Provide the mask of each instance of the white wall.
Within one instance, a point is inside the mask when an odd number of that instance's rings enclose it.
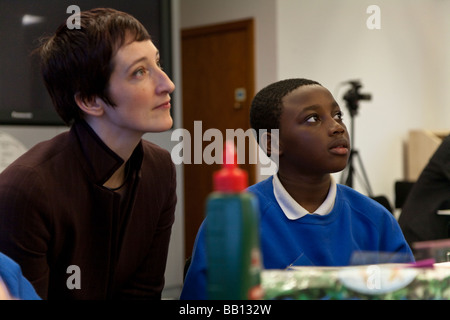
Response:
[[[447,88],[450,78],[450,62],[448,57],[450,50],[450,23],[448,17],[450,10],[450,1],[436,0],[380,0],[376,1],[334,0],[228,0],[180,0],[180,27],[184,28],[254,17],[256,22],[256,90],[276,80],[292,77],[305,77],[319,81],[331,91],[347,115],[345,120],[350,130],[350,117],[342,96],[349,87],[340,83],[352,79],[360,79],[363,85],[362,92],[372,93],[372,101],[360,103],[359,114],[355,118],[355,143],[367,172],[374,194],[384,194],[394,203],[394,182],[403,178],[403,143],[410,129],[448,129],[450,125],[450,94]],[[370,14],[365,11],[372,4],[378,5],[381,11],[381,29],[370,30],[365,26]],[[362,192],[366,192],[356,181],[355,188]]]
[[[277,18],[278,78],[301,77],[311,78],[320,82],[332,92],[343,110],[348,111],[341,97],[349,87],[339,85],[343,80],[360,79],[364,86],[361,91],[372,93],[373,99],[369,102],[361,102],[358,114],[355,118],[355,146],[359,151],[375,194],[385,194],[394,202],[393,191],[394,181],[403,178],[402,143],[410,129],[420,128],[437,129],[448,129],[450,125],[448,106],[449,102],[449,38],[450,32],[448,20],[449,1],[435,0],[389,0],[367,1],[341,0],[337,1],[325,0],[308,1],[290,0],[277,0]],[[365,24],[370,15],[365,11],[370,4],[377,4],[381,10],[381,30],[369,30]],[[350,128],[350,117],[347,111],[346,122]],[[356,189],[363,191],[357,184]]]

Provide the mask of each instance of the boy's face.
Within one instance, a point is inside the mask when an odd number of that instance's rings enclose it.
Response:
[[[297,88],[282,99],[283,109],[280,119],[280,169],[310,175],[322,175],[343,170],[347,163],[350,152],[350,141],[347,129],[342,120],[342,113],[339,106],[329,91],[324,87],[317,85],[308,85]]]

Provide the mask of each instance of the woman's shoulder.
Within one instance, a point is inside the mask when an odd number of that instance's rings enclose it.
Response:
[[[142,144],[144,155],[156,156],[164,158],[171,157],[171,156],[170,152],[166,149],[154,143],[144,139],[142,139]]]

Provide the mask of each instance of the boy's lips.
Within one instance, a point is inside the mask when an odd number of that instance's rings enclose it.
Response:
[[[349,144],[347,140],[345,139],[339,139],[331,143],[329,149],[331,153],[338,155],[347,155],[349,151]]]

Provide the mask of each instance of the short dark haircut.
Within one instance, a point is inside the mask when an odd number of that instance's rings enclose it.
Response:
[[[256,132],[257,140],[259,136],[260,129],[269,131],[273,129],[279,129],[280,117],[282,113],[282,99],[288,94],[299,87],[309,85],[317,85],[321,86],[321,84],[312,80],[300,78],[295,78],[293,79],[288,79],[279,81],[271,84],[260,90],[255,96],[252,102],[250,112],[250,122],[251,126]]]
[[[41,70],[45,84],[50,95],[55,108],[59,115],[66,124],[70,124],[74,121],[82,118],[83,114],[81,110],[76,104],[74,96],[78,93],[81,100],[89,100],[97,96],[110,105],[115,106],[108,93],[108,83],[114,67],[112,60],[116,52],[124,43],[129,36],[134,41],[152,40],[149,33],[139,21],[129,14],[108,8],[98,8],[87,11],[80,12],[80,29],[73,28],[69,29],[65,22],[59,26],[54,35],[46,39],[37,51],[41,59]]]

